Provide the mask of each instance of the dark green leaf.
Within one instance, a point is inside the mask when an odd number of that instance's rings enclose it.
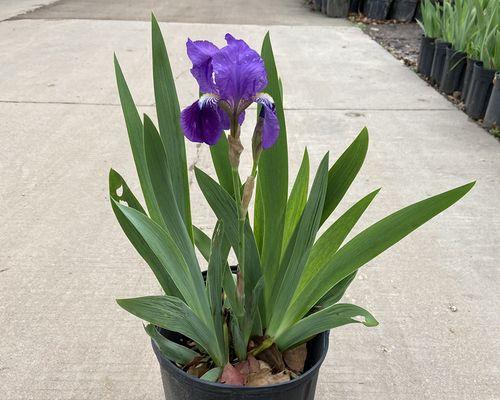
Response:
[[[212,159],[214,166],[220,185],[232,196],[234,196],[234,189],[233,185],[232,176],[231,166],[229,160],[229,150],[228,141],[224,131],[218,141],[215,145],[210,146],[210,150]]]
[[[213,382],[217,382],[221,374],[222,374],[223,368],[219,367],[215,367],[217,368],[214,368],[205,373],[200,379],[207,381]]]
[[[168,359],[176,363],[183,365],[187,364],[193,360],[194,358],[199,356],[198,353],[184,346],[174,342],[168,339],[161,334],[153,324],[148,324],[145,328],[145,330],[149,336],[153,339],[163,355]]]
[[[280,263],[288,190],[288,168],[287,139],[282,97],[280,89],[279,78],[272,49],[269,33],[267,33],[264,39],[261,52],[266,68],[268,80],[268,85],[265,91],[273,97],[275,103],[277,116],[280,124],[280,132],[278,140],[271,148],[264,151],[260,157],[255,205],[256,217],[254,221],[257,243],[262,243],[261,253],[262,270],[264,274],[266,283],[266,290],[271,288],[270,283],[274,281]]]
[[[321,162],[312,186],[310,195],[299,222],[294,237],[290,242],[288,247],[284,255],[272,292],[272,296],[266,298],[266,312],[270,319],[268,329],[268,334],[272,337],[277,330],[291,301],[299,283],[315,239],[318,230],[320,226],[321,215],[325,199],[328,175],[328,155],[327,153]]]
[[[125,202],[140,213],[146,214],[124,180],[117,172],[111,169],[109,175],[109,182],[111,205],[117,219],[124,232],[134,247],[150,267],[165,293],[165,294],[175,296],[182,298],[182,296],[170,277],[166,269],[161,263],[147,243],[133,225],[125,216],[117,205],[118,202]],[[123,193],[120,195],[116,192],[121,188]]]
[[[283,351],[296,346],[306,341],[317,334],[340,326],[352,323],[362,323],[366,326],[371,327],[378,325],[376,319],[366,310],[360,307],[350,304],[336,304],[310,315],[296,323],[288,329],[281,335],[275,338],[279,348]],[[362,317],[362,320],[353,318]]]
[[[198,265],[192,241],[187,230],[178,206],[176,196],[178,189],[173,187],[166,158],[161,139],[153,123],[146,114],[144,117],[144,146],[149,174],[153,190],[160,213],[161,219],[160,225],[169,233],[181,251],[189,264]]]
[[[142,190],[148,210],[151,217],[156,220],[159,216],[159,212],[150,182],[145,158],[143,138],[143,126],[138,112],[118,61],[115,54],[114,60],[115,72],[120,100],[125,121],[132,153],[139,179]]]
[[[289,326],[305,315],[333,286],[403,238],[436,215],[448,208],[465,195],[474,186],[473,182],[413,204],[392,214],[369,227],[356,236],[336,252],[329,262],[307,286],[296,296],[294,301],[286,313],[286,319],[280,327],[280,333],[287,330]]]
[[[366,196],[355,204],[349,209],[333,224],[328,228],[316,242],[313,247],[299,286],[298,291],[304,288],[308,284],[310,280],[314,279],[317,275],[330,261],[333,256],[337,251],[369,205],[378,193],[380,188]]]
[[[328,186],[322,218],[322,223],[328,218],[338,205],[344,196],[360,169],[364,161],[368,147],[368,132],[366,128],[363,129],[354,141],[344,152],[330,169],[328,179]]]
[[[192,231],[188,181],[187,172],[187,166],[184,137],[180,125],[180,110],[174,81],[166,48],[162,34],[156,18],[152,14],[152,43],[153,75],[156,109],[158,119],[161,138],[164,148],[168,165],[168,169],[175,192],[178,208],[191,238],[192,236]]]
[[[153,221],[143,214],[131,208],[115,202],[115,204],[127,219],[135,228],[163,266],[189,306],[195,313],[200,318],[210,326],[212,322],[209,304],[205,289],[205,287],[199,266],[190,262],[185,257],[170,234]]]
[[[117,303],[125,310],[138,317],[157,326],[171,331],[180,333],[193,340],[210,355],[213,361],[219,366],[224,365],[224,358],[220,349],[217,345],[217,340],[213,331],[210,326],[206,324],[180,299],[170,296],[146,296],[146,297],[123,299],[117,299]]]
[[[304,152],[303,159],[289,197],[286,208],[285,222],[282,252],[284,252],[301,216],[307,200],[308,187],[309,183],[309,158],[307,148]]]

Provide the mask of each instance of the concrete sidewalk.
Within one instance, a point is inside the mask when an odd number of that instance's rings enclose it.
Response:
[[[376,329],[348,326],[332,331],[330,351],[320,374],[317,399],[395,399],[498,399],[500,384],[499,248],[500,144],[357,28],[310,12],[297,0],[277,0],[270,15],[264,15],[255,1],[239,1],[226,13],[203,2],[168,2],[157,11],[165,35],[182,105],[192,102],[198,91],[185,52],[186,37],[212,40],[221,44],[226,31],[243,38],[258,49],[266,30],[270,30],[279,70],[283,79],[292,178],[296,173],[304,146],[308,145],[314,169],[326,150],[335,160],[365,124],[370,130],[370,148],[365,165],[336,215],[374,188],[384,187],[356,231],[405,205],[477,178],[478,184],[465,199],[361,270],[346,299],[370,310],[381,323]],[[107,194],[107,174],[111,166],[122,173],[136,193],[138,186],[115,85],[112,58],[115,50],[140,110],[154,116],[150,55],[149,10],[163,2],[119,0],[100,7],[95,0],[63,0],[0,24],[0,244],[0,400],[105,400],[155,400],[163,397],[157,363],[139,321],[117,307],[114,298],[158,293],[158,287],[151,273],[127,241],[114,218]],[[209,232],[213,227],[214,218],[192,180],[193,221]],[[212,170],[207,146],[188,145],[189,165]],[[203,12],[183,14],[181,4]],[[242,168],[249,168],[247,157]]]

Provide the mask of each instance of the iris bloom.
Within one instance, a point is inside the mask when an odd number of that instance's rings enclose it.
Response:
[[[191,72],[198,83],[202,94],[200,98],[181,112],[181,125],[186,137],[193,142],[203,142],[213,146],[218,140],[223,130],[230,129],[234,135],[238,126],[243,122],[245,109],[254,102],[262,105],[260,117],[263,121],[262,136],[262,145],[264,149],[271,147],[275,142],[279,134],[279,124],[275,111],[273,99],[267,94],[262,92],[267,85],[267,77],[264,62],[257,52],[252,49],[242,40],[235,39],[232,35],[226,34],[225,39],[228,44],[220,49],[209,41],[187,41],[187,53],[193,65]]]

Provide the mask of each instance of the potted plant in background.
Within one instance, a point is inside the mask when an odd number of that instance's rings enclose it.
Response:
[[[473,64],[472,72],[468,86],[465,102],[465,111],[472,119],[479,119],[484,117],[493,85],[493,80],[495,73],[500,67],[500,45],[498,42],[498,32],[500,29],[500,3],[495,1],[488,1],[483,9],[478,9],[477,13],[478,21],[476,34],[471,45],[471,50],[473,54],[472,58],[477,58],[479,61]]]
[[[451,2],[446,2],[442,5],[446,10],[444,11],[448,16],[451,22],[451,42],[452,46],[446,49],[446,56],[444,61],[443,72],[439,87],[440,90],[449,95],[461,89],[467,56],[465,51],[476,26],[476,9],[469,0],[455,0],[452,6]]]
[[[443,5],[441,7],[441,37],[437,38],[435,42],[435,49],[431,71],[430,76],[431,82],[439,86],[443,73],[444,63],[446,55],[446,49],[451,47],[451,41],[453,38],[453,14],[450,8],[445,6],[450,4],[445,0],[444,0]]]
[[[111,206],[124,232],[154,273],[165,294],[118,300],[120,306],[148,323],[144,330],[151,336],[153,347],[159,361],[167,399],[313,399],[319,369],[328,349],[328,330],[354,322],[374,327],[378,322],[366,309],[340,301],[359,268],[465,195],[474,184],[467,184],[406,207],[377,222],[347,241],[347,236],[380,190],[374,190],[353,205],[330,225],[327,220],[341,201],[362,165],[368,148],[368,133],[365,128],[331,167],[327,153],[321,162],[309,190],[309,158],[306,150],[290,193],[288,189],[288,156],[282,85],[278,75],[269,37],[265,37],[260,56],[242,40],[226,35],[227,44],[220,47],[207,41],[188,41],[187,49],[192,65],[191,73],[198,83],[201,96],[181,113],[165,46],[158,23],[152,18],[153,79],[159,130],[148,116],[140,117],[117,59],[115,64],[119,93],[132,150],[146,206],[142,206],[121,175],[111,169],[109,179]],[[218,220],[212,235],[208,236],[192,224],[184,136],[190,140],[209,144],[218,181],[199,169],[195,173],[198,184]],[[252,137],[253,166],[244,180],[240,174],[241,136],[246,135],[245,112],[251,103],[258,103],[257,120]],[[195,252],[196,246],[208,263],[207,273],[202,274]],[[230,248],[235,252],[239,265],[231,269],[227,261]],[[248,207],[255,191],[254,218],[248,216]],[[322,225],[325,233],[317,235]]]
[[[493,84],[494,84],[493,88],[485,115],[484,122],[484,127],[488,129],[496,128],[500,128],[500,72],[496,72],[495,77]],[[500,42],[500,36],[496,39]]]
[[[421,3],[422,20],[416,20],[421,27],[423,32],[421,39],[420,50],[417,65],[417,71],[427,78],[430,77],[435,48],[435,40],[441,36],[441,7],[439,3],[435,3],[431,0],[423,0]]]

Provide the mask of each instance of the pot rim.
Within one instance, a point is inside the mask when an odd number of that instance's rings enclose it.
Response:
[[[253,387],[223,384],[221,383],[206,381],[191,375],[179,368],[171,361],[164,357],[157,346],[153,339],[151,340],[152,346],[155,353],[161,366],[172,372],[176,377],[195,385],[202,386],[208,391],[218,392],[223,391],[232,391],[236,390],[247,393],[255,393],[264,390],[284,388],[291,388],[301,384],[304,381],[308,380],[320,367],[324,361],[329,348],[329,331],[325,331],[317,335],[322,342],[323,346],[323,351],[318,361],[305,372],[297,378],[287,382],[265,386]]]

